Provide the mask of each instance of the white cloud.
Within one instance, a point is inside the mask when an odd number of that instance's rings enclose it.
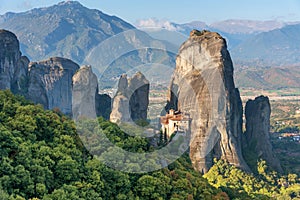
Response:
[[[137,27],[142,29],[145,28],[154,28],[165,29],[171,31],[178,31],[182,28],[177,27],[169,21],[167,20],[161,20],[154,18],[148,18],[150,19],[145,19],[137,20],[136,25]]]

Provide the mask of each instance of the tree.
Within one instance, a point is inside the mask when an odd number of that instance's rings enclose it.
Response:
[[[298,178],[297,174],[288,174],[288,183],[291,185],[295,184],[297,180],[297,176]]]
[[[259,174],[265,176],[266,175],[267,165],[265,160],[260,160],[257,165],[257,170]]]
[[[161,184],[160,180],[154,177],[147,175],[143,175],[137,182],[137,186],[135,187],[135,191],[137,194],[137,196],[141,197],[141,198],[146,200],[149,199],[164,199],[164,198],[166,194],[164,194],[160,191],[164,190],[164,188],[162,188],[160,184]]]

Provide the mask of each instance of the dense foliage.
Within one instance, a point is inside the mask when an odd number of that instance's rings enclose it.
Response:
[[[74,122],[58,112],[46,111],[40,106],[33,105],[22,98],[13,96],[9,91],[0,91],[0,182],[1,186],[0,193],[0,199],[31,199],[35,198],[49,200],[117,199],[228,199],[227,194],[213,187],[198,173],[192,170],[188,156],[183,156],[167,168],[147,174],[130,174],[114,170],[106,166],[92,156],[87,152],[77,134]],[[110,140],[125,149],[135,151],[146,151],[150,149],[149,142],[142,138],[126,136],[116,125],[99,118],[99,123]]]
[[[40,106],[33,105],[20,97],[12,95],[9,91],[0,91],[0,199],[43,199],[47,200],[122,199],[233,199],[288,199],[300,197],[300,191],[299,178],[294,173],[283,177],[269,169],[264,161],[258,162],[256,174],[249,174],[238,169],[221,160],[217,162],[204,177],[192,169],[189,157],[185,154],[166,168],[149,173],[137,174],[126,173],[109,168],[89,153],[84,146],[78,134],[82,127],[76,127],[74,122],[57,111],[46,111]],[[82,125],[91,128],[95,122],[99,124],[103,132],[111,142],[128,151],[139,152],[153,151],[153,148],[145,138],[128,136],[117,126],[101,118],[97,120],[88,120]],[[96,149],[100,152],[106,144],[101,144]]]
[[[220,160],[219,161],[215,160],[215,163],[208,173],[203,176],[208,179],[209,182],[217,188],[220,188],[228,194],[231,199],[278,199],[287,200],[295,198],[298,199],[300,198],[300,181],[296,174],[290,174],[287,176],[282,176],[271,170],[267,166],[265,161],[261,160],[257,164],[256,174],[250,174],[243,171],[233,166],[228,164],[226,161]]]

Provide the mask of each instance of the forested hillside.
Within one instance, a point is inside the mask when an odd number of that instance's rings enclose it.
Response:
[[[167,168],[147,174],[130,174],[117,171],[107,167],[89,154],[85,149],[76,133],[75,123],[58,111],[46,111],[40,106],[33,105],[22,98],[13,96],[9,91],[0,91],[0,147],[1,151],[0,180],[1,186],[0,199],[28,199],[32,198],[65,200],[94,199],[206,199],[217,199],[222,196],[227,197],[226,193],[212,186],[198,173],[192,170],[187,156],[184,156]],[[145,151],[149,149],[149,145],[145,139],[137,138],[130,138],[118,128],[115,124],[99,119],[100,126],[104,129],[111,141],[118,141],[118,145],[125,149],[136,149],[140,151]]]
[[[184,155],[168,167],[151,173],[135,174],[126,173],[109,168],[93,157],[84,147],[76,131],[75,123],[67,117],[61,114],[59,110],[47,111],[38,105],[34,105],[21,97],[15,96],[10,91],[0,91],[0,157],[1,161],[0,170],[0,199],[40,199],[51,200],[136,199],[258,199],[268,199],[272,198],[285,199],[300,197],[300,191],[299,180],[296,175],[280,176],[276,172],[270,171],[263,161],[259,162],[255,175],[248,174],[222,161],[217,162],[204,177],[199,173],[193,170],[188,155]],[[151,150],[151,146],[146,139],[128,136],[114,124],[99,118],[97,122],[111,141],[126,150],[142,152]]]

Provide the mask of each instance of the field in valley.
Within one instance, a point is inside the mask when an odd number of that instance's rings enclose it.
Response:
[[[300,176],[300,141],[294,141],[292,137],[285,137],[285,134],[290,132],[294,133],[299,134],[300,120],[300,89],[269,90],[240,89],[240,91],[242,100],[244,105],[248,99],[253,99],[257,96],[262,95],[268,96],[270,100],[271,108],[271,120],[270,118],[271,126],[271,141],[273,145],[274,151],[281,161],[282,165],[285,166],[285,170],[288,172],[296,173]],[[152,89],[150,92],[150,102],[148,110],[148,117],[154,125],[155,124],[159,123],[159,117],[164,109],[165,104],[166,106],[167,94],[167,88],[161,88],[159,89]],[[278,138],[282,136],[282,140]]]

